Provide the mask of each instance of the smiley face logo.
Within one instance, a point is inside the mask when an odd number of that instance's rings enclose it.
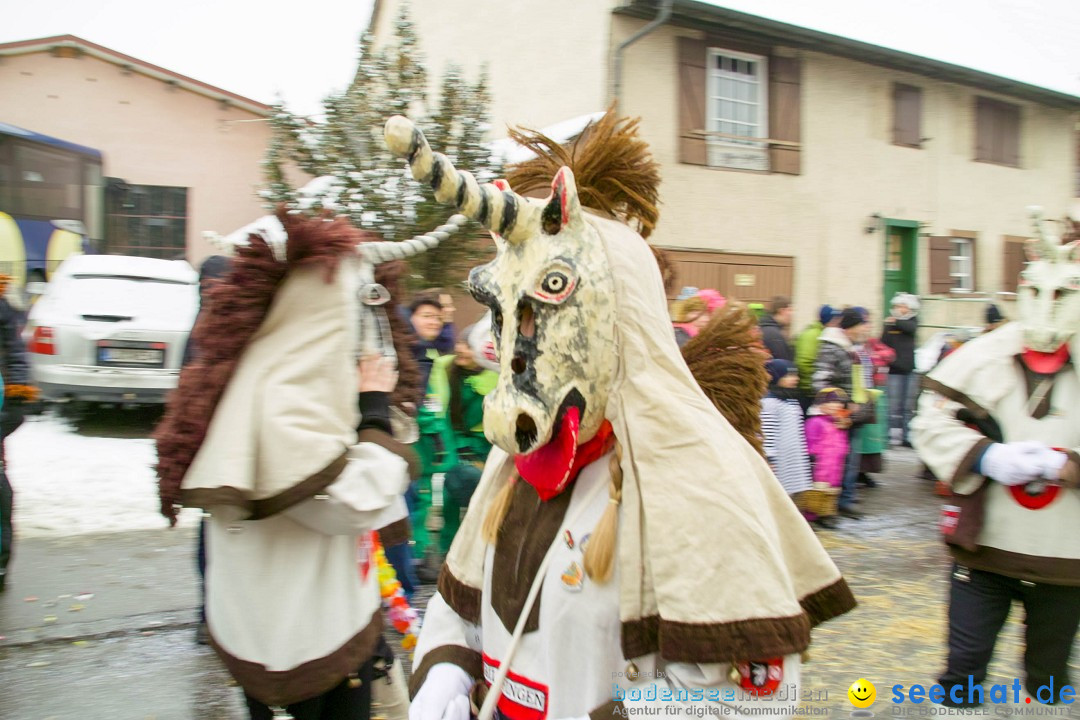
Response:
[[[857,708],[867,708],[873,704],[876,698],[876,689],[874,685],[864,678],[860,678],[851,685],[848,690],[848,698],[852,705]]]

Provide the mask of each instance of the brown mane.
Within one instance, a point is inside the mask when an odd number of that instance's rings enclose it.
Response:
[[[648,238],[658,222],[658,189],[660,181],[659,165],[653,158],[647,144],[639,135],[639,119],[617,118],[612,108],[602,118],[588,125],[579,137],[568,145],[561,145],[539,132],[520,128],[509,130],[509,136],[519,144],[535,153],[537,157],[511,166],[507,172],[506,179],[515,192],[524,195],[537,192],[547,195],[553,178],[561,166],[569,167],[573,173],[580,201],[583,206],[617,218],[637,228],[643,238]]]

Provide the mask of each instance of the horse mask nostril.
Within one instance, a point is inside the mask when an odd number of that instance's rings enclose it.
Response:
[[[519,452],[524,452],[532,446],[537,437],[537,427],[534,420],[527,413],[520,413],[517,418],[515,429],[515,436],[518,446]]]
[[[514,374],[521,374],[525,372],[526,368],[526,362],[524,356],[518,355],[511,360],[511,368]]]

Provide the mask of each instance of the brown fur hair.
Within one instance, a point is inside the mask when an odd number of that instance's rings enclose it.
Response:
[[[720,412],[759,453],[763,453],[760,431],[760,401],[768,385],[768,375],[765,369],[765,363],[768,357],[754,333],[757,324],[754,316],[743,304],[729,301],[699,334],[686,343],[682,349],[683,356],[696,381]]]
[[[226,275],[209,290],[207,301],[192,332],[192,341],[196,343],[198,354],[181,372],[177,389],[170,398],[165,414],[153,434],[157,444],[160,511],[175,526],[180,503],[180,488],[184,477],[203,441],[217,406],[249,341],[264,321],[279,285],[291,268],[309,265],[322,265],[327,282],[331,281],[344,253],[354,252],[357,243],[374,239],[371,235],[353,227],[343,218],[313,217],[288,213],[280,206],[277,215],[288,235],[286,262],[279,262],[264,239],[255,233],[249,237],[250,245],[239,247]],[[395,334],[395,346],[404,348],[404,356],[412,358]]]
[[[638,136],[639,119],[618,118],[612,107],[601,119],[589,125],[575,141],[565,147],[538,132],[521,128],[510,130],[509,136],[519,144],[535,153],[537,157],[512,166],[505,177],[515,192],[524,195],[537,191],[548,192],[553,177],[562,166],[569,167],[573,173],[581,205],[605,213],[637,227],[642,237],[647,238],[656,226],[659,216],[659,165],[653,158],[646,142]]]

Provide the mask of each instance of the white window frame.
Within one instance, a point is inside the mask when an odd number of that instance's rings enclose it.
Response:
[[[769,109],[768,104],[768,60],[767,56],[729,50],[721,47],[709,47],[707,56],[706,107],[706,129],[711,132],[721,132],[719,123],[730,123],[753,127],[754,131],[749,137],[760,139],[743,141],[732,138],[710,136],[707,142],[710,166],[763,170],[768,170]],[[755,77],[758,89],[756,102],[724,97],[719,94],[719,80],[728,76],[722,71],[716,69],[717,60],[719,56],[755,63]],[[757,120],[752,125],[746,122],[718,116],[718,106],[721,100],[752,105],[757,108]]]
[[[950,265],[949,272],[952,283],[951,292],[966,293],[974,292],[974,255],[973,251],[975,240],[971,238],[952,237],[951,241],[953,245],[953,250],[949,257]],[[967,266],[961,268],[960,272],[954,272],[954,261]],[[965,246],[968,250],[966,254],[959,250]]]

